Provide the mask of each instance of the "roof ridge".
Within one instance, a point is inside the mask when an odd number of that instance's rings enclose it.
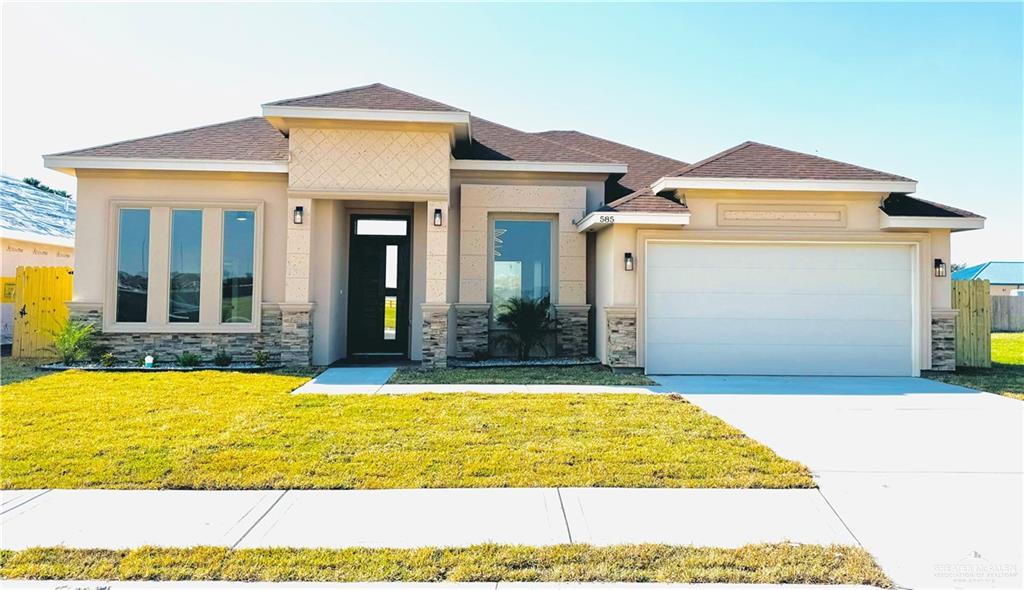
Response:
[[[722,158],[754,144],[754,142],[748,140],[730,148],[721,151],[695,163],[685,166],[679,170],[666,176],[679,176]]]
[[[266,120],[261,116],[252,116],[223,122],[203,125],[152,135],[143,136],[119,141],[60,152],[56,153],[46,154],[46,156],[60,156],[73,154],[83,151],[116,146],[143,140],[153,139],[163,137],[205,129],[254,120]]]
[[[527,132],[474,115],[470,118],[483,121],[489,124],[519,133],[533,137],[541,141],[545,142],[563,149],[569,150],[576,153],[585,154],[592,157],[599,158],[601,162],[610,163],[625,163],[618,160],[614,160],[583,150],[560,143],[540,136],[536,133]],[[583,160],[580,162],[587,162],[587,160]]]
[[[536,135],[541,135],[549,133],[566,133],[564,132],[576,133],[594,139],[610,143],[635,151],[640,152],[663,159],[675,161],[686,166],[686,163],[678,159],[660,154],[654,152],[616,141],[577,130],[569,130],[550,130],[533,133]]]
[[[464,112],[469,112],[464,109],[457,107],[417,94],[378,82],[374,82],[369,84],[303,96],[277,100],[263,104],[271,106],[278,105],[291,102],[347,93],[374,88],[381,88],[400,93],[426,101],[453,111]]]

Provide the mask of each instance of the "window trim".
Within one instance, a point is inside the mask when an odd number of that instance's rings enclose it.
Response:
[[[108,205],[108,238],[104,294],[103,331],[115,333],[259,333],[261,329],[262,292],[264,271],[263,258],[263,244],[265,220],[264,202],[252,200],[222,201],[131,199],[112,199]],[[253,321],[249,323],[221,323],[220,318],[220,287],[222,280],[223,252],[221,243],[223,238],[223,214],[224,210],[254,210],[256,215],[254,238]],[[120,235],[119,211],[123,208],[136,209],[145,208],[150,210],[150,247],[147,319],[145,323],[128,323],[116,322],[117,247]],[[171,220],[171,211],[180,209],[203,210],[203,220],[201,270],[200,319],[198,323],[169,323]],[[210,246],[204,242],[209,238],[218,246],[215,253],[210,254]],[[217,270],[212,269],[211,256],[217,260]],[[209,227],[211,218],[219,219],[215,227]],[[215,299],[213,313],[209,309],[211,299]]]
[[[490,326],[492,330],[497,329],[497,324],[495,318],[498,313],[496,303],[493,299],[494,263],[493,247],[495,223],[499,221],[545,221],[549,223],[551,232],[550,243],[550,256],[549,299],[553,308],[558,303],[559,279],[559,220],[558,213],[500,212],[489,212],[487,218],[487,277],[486,292],[487,302],[491,305]]]

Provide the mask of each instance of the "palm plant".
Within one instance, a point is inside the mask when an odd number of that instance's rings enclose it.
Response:
[[[51,331],[53,342],[49,349],[57,354],[65,365],[70,365],[83,360],[88,356],[93,346],[92,342],[95,330],[93,324],[75,320],[68,320],[62,324],[55,330]]]
[[[497,340],[508,344],[515,350],[517,357],[521,360],[527,360],[532,350],[538,347],[548,354],[548,350],[545,341],[548,332],[553,327],[555,322],[550,316],[551,303],[548,296],[538,299],[534,299],[527,297],[512,297],[501,305],[496,320],[507,328],[507,331],[497,336]]]

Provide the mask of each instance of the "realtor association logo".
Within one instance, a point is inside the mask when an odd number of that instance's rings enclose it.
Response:
[[[972,551],[954,563],[935,564],[935,576],[948,581],[953,584],[965,584],[989,586],[993,584],[998,580],[1004,580],[1018,576],[1017,565],[1010,563],[993,563],[976,551]]]

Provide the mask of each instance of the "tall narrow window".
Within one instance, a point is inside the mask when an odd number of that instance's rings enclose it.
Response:
[[[513,297],[527,298],[536,300],[546,297],[550,294],[551,271],[551,221],[515,220],[499,220],[494,223],[492,302],[495,309],[500,309],[503,303]]]
[[[150,209],[120,209],[119,216],[117,274],[116,322],[145,322],[147,318],[149,245]]]
[[[169,322],[186,323],[199,323],[202,229],[202,210],[173,210],[171,220],[170,266],[169,295]]]
[[[231,211],[225,210],[224,214],[223,237],[222,294],[222,311],[221,318],[224,323],[252,323],[254,271],[255,212],[250,210]]]

